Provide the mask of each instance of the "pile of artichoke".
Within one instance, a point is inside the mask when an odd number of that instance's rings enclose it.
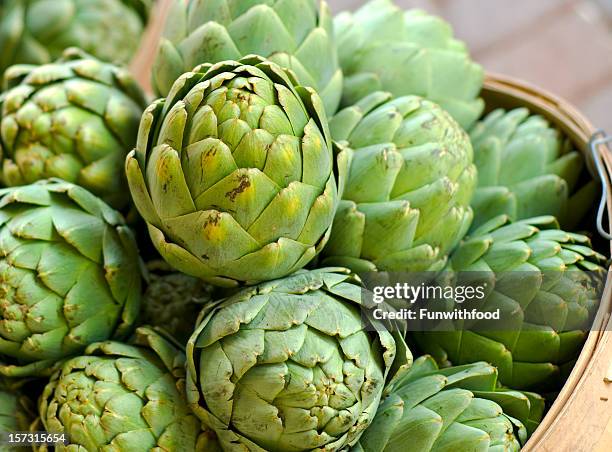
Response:
[[[585,230],[598,191],[582,155],[555,125],[525,108],[505,111],[480,99],[484,72],[446,22],[421,10],[403,10],[388,0],[371,0],[353,13],[333,14],[320,0],[173,0],[152,64],[151,79],[155,97],[144,91],[126,68],[152,12],[154,0],[6,0],[0,3],[0,358],[0,450],[7,450],[7,434],[28,431],[62,435],[62,441],[10,445],[60,451],[359,452],[521,450],[576,361],[599,305],[607,258],[593,248]],[[476,275],[487,285],[479,310],[502,312],[506,328],[491,329],[475,322],[440,322],[425,331],[397,319],[389,322],[375,317],[371,282],[391,284],[413,280],[459,285]],[[444,295],[436,312],[451,312],[463,302]],[[397,310],[397,298],[383,306]]]

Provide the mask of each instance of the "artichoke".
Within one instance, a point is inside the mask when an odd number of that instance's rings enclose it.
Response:
[[[386,382],[390,383],[401,375],[409,365],[410,353],[400,336],[395,340],[392,334],[381,326],[373,328],[364,323],[361,314],[361,287],[357,278],[344,269],[327,268],[310,271],[302,270],[287,278],[244,289],[240,292],[204,309],[198,327],[187,345],[187,397],[194,412],[207,426],[215,431],[225,451],[277,452],[282,451],[340,451],[354,445],[373,419]]]
[[[197,317],[204,304],[213,301],[213,287],[196,278],[164,268],[157,262],[148,263],[149,275],[148,285],[143,297],[142,310],[142,320],[144,324],[161,327],[182,343],[185,344],[195,328]]]
[[[389,91],[395,96],[418,95],[438,103],[453,116],[462,127],[468,128],[479,118],[484,106],[483,100],[478,98],[483,82],[484,75],[482,67],[472,61],[465,44],[453,38],[451,27],[441,19],[419,10],[403,11],[390,0],[372,0],[353,13],[346,12],[337,16],[334,22],[340,64],[345,76],[341,105],[345,106],[352,105],[367,94],[379,90]]]
[[[104,61],[128,62],[136,50],[154,0],[1,0],[0,9],[0,76],[5,69],[14,64],[46,64],[60,57],[65,48],[79,46],[89,53]]]
[[[145,98],[139,87],[127,70],[99,61],[77,49],[68,49],[58,62],[40,66],[18,65],[11,68],[4,76],[8,89],[0,99],[0,150],[3,158],[2,179],[7,186],[25,185],[45,178],[57,177],[83,186],[116,208],[124,207],[129,201],[123,170],[125,155],[135,146],[139,121],[145,106]]]
[[[380,270],[391,271],[416,271],[435,270],[444,265],[447,254],[463,236],[471,224],[472,214],[469,204],[476,181],[476,173],[472,161],[472,149],[467,135],[447,113],[433,103],[414,96],[408,96],[392,99],[390,94],[378,92],[368,96],[355,105],[341,111],[330,120],[332,138],[351,148],[354,152],[344,193],[334,220],[331,237],[323,253],[323,264],[346,266],[357,272]]]
[[[580,184],[584,168],[584,160],[579,152],[572,149],[570,141],[566,139],[541,116],[532,114],[525,107],[508,111],[497,109],[490,113],[472,128],[470,135],[474,149],[474,161],[478,171],[478,187],[472,201],[475,216],[474,227],[502,214],[508,215],[513,220],[545,215],[555,215],[564,228],[573,229],[592,206],[598,185],[590,178],[588,183]]]
[[[173,8],[169,12],[164,35],[161,40],[152,70],[154,88],[161,96],[167,96],[175,80],[184,73],[203,63],[212,64],[227,60],[238,60],[250,54],[260,55],[294,72],[300,84],[316,89],[322,97],[327,113],[331,115],[337,110],[342,90],[342,76],[333,39],[333,23],[326,3],[322,2],[317,6],[318,0],[220,0],[216,1],[190,0],[174,0]]]
[[[10,432],[23,432],[28,431],[31,423],[35,417],[33,408],[30,399],[14,388],[8,382],[4,382],[0,377],[0,441],[6,440],[3,433]],[[19,450],[27,451],[29,449],[25,447],[21,448],[10,447],[6,444],[0,443],[0,452],[7,452]]]
[[[184,396],[185,384],[184,351],[170,340],[148,327],[139,327],[133,345],[110,341],[91,344],[85,351],[84,355],[70,359],[53,376],[45,388],[39,403],[39,410],[43,425],[49,433],[65,433],[71,442],[65,446],[56,446],[57,451],[76,450],[90,451],[105,450],[136,452],[156,450],[163,451],[211,451],[216,449],[205,445],[211,441],[210,435],[202,432],[200,422],[190,411]]]
[[[230,61],[201,67],[178,78],[167,99],[159,99],[147,109],[142,118],[137,146],[126,158],[126,173],[135,205],[146,222],[154,245],[167,262],[180,271],[220,286],[280,278],[308,264],[326,243],[338,201],[338,184],[334,169],[334,161],[326,118],[319,96],[312,89],[296,86],[290,75],[275,64],[256,57],[249,57],[237,62]],[[344,168],[347,160],[339,156],[340,166]]]
[[[498,368],[500,382],[509,387],[519,389],[540,389],[551,391],[560,386],[562,377],[570,371],[580,351],[599,303],[605,270],[601,265],[606,259],[591,248],[587,237],[579,234],[561,231],[554,217],[547,216],[528,219],[512,223],[503,215],[484,224],[460,245],[451,257],[448,270],[460,275],[481,275],[492,280],[481,311],[499,311],[503,326],[491,331],[484,325],[475,324],[466,329],[459,323],[442,327],[438,331],[416,332],[412,334],[423,351],[433,355],[440,364],[463,364],[481,360],[489,362]]]
[[[83,188],[59,180],[0,190],[0,373],[10,376],[48,374],[57,361],[81,352],[91,343],[128,334],[139,311],[141,292],[140,264],[134,238],[120,215]]]
[[[422,356],[416,360],[408,372],[388,391],[371,426],[366,430],[354,452],[422,452],[451,450],[457,452],[497,450],[504,451],[519,451],[527,438],[527,432],[524,424],[533,416],[541,416],[543,412],[543,399],[539,398],[533,408],[529,397],[517,391],[503,391],[496,388],[497,372],[493,366],[483,362],[439,370],[431,356]]]

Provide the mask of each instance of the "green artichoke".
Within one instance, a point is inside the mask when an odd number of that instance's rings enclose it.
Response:
[[[405,452],[452,451],[456,452],[473,451],[518,451],[528,438],[524,423],[529,421],[532,416],[540,417],[543,413],[543,399],[537,398],[533,407],[529,398],[521,392],[497,389],[497,370],[489,364],[482,362],[439,370],[432,357],[423,356],[418,358],[405,376],[395,383],[381,403],[372,425],[366,430],[354,452]]]
[[[345,106],[352,105],[369,93],[379,90],[389,91],[395,96],[418,95],[438,103],[453,116],[462,127],[468,128],[479,118],[484,106],[483,100],[478,98],[483,82],[484,75],[482,67],[472,61],[465,44],[453,38],[451,27],[441,19],[419,10],[403,11],[390,0],[372,0],[353,13],[346,12],[337,16],[334,22],[340,65],[345,76],[341,105]]]
[[[351,148],[354,152],[344,193],[334,220],[331,237],[323,252],[324,264],[348,267],[357,272],[380,270],[391,271],[421,271],[438,269],[444,265],[447,254],[463,236],[471,224],[472,214],[469,204],[476,181],[476,173],[472,161],[472,149],[467,135],[447,113],[433,103],[414,96],[409,96],[392,99],[390,94],[378,92],[368,96],[355,105],[341,111],[330,120],[332,138]]]
[[[110,341],[95,343],[86,348],[85,355],[69,359],[51,379],[45,388],[39,403],[39,410],[43,425],[49,433],[66,433],[70,440],[70,445],[55,447],[59,451],[91,451],[106,450],[132,452],[157,450],[162,451],[215,451],[212,447],[204,448],[211,440],[210,436],[202,432],[199,420],[190,411],[185,398],[185,354],[181,348],[149,327],[141,327],[137,329],[134,345]]]
[[[579,152],[572,149],[570,141],[566,139],[541,116],[531,115],[527,108],[518,108],[510,111],[500,109],[494,110],[472,128],[470,135],[474,149],[474,161],[478,171],[478,187],[472,201],[475,216],[474,227],[502,214],[506,214],[513,220],[543,215],[554,215],[564,228],[573,229],[592,206],[598,185],[590,178],[588,183],[582,184],[580,178],[583,174],[584,160]]]
[[[129,332],[139,311],[141,292],[140,262],[133,235],[119,214],[81,187],[57,180],[0,190],[0,373],[10,376],[23,376],[49,373],[57,361],[83,351],[90,343],[114,337],[123,337]]]
[[[149,277],[148,285],[143,297],[142,310],[142,322],[149,325],[161,327],[185,345],[195,328],[197,317],[203,306],[213,300],[213,287],[196,278],[164,268],[157,262],[148,263]]]
[[[325,1],[316,6],[319,0],[221,0],[212,1],[192,0],[174,0],[173,8],[169,12],[164,35],[161,40],[153,68],[153,85],[158,94],[167,96],[175,80],[184,73],[203,63],[216,63],[227,60],[237,60],[251,54],[261,55],[280,65],[293,71],[301,85],[312,87],[321,95],[327,113],[331,115],[337,110],[342,90],[342,73],[339,67],[333,36],[333,22]]]
[[[392,333],[381,327],[374,329],[365,324],[360,311],[362,290],[357,278],[344,269],[327,268],[310,271],[302,270],[287,278],[248,288],[203,310],[200,323],[187,345],[187,397],[194,412],[207,426],[215,431],[225,451],[277,452],[284,451],[341,451],[355,444],[374,417],[386,382],[390,383],[405,371],[412,358],[400,335],[395,341]]]
[[[178,79],[167,99],[159,99],[147,109],[142,118],[137,146],[127,157],[126,168],[129,185],[136,207],[147,223],[153,243],[164,259],[176,269],[217,285],[228,286],[283,277],[307,265],[326,243],[338,201],[338,185],[342,183],[336,176],[326,117],[319,97],[314,90],[298,86],[288,73],[275,64],[255,56],[239,61],[207,65]],[[339,165],[344,169],[348,160],[339,156]]]
[[[116,208],[124,207],[129,201],[123,170],[125,155],[135,146],[139,121],[145,106],[145,98],[139,87],[127,70],[99,61],[77,49],[68,49],[62,58],[54,63],[41,66],[20,65],[12,67],[5,75],[7,90],[0,99],[0,150],[3,158],[2,179],[7,186],[25,185],[45,178],[57,177],[83,186]]]
[[[601,265],[606,259],[590,247],[589,239],[585,236],[560,230],[554,217],[547,216],[528,219],[510,223],[507,217],[501,216],[484,224],[460,245],[451,257],[448,270],[458,274],[485,275],[492,280],[481,311],[499,311],[504,326],[491,331],[477,324],[464,329],[460,323],[440,327],[438,331],[416,332],[412,334],[423,351],[433,355],[440,364],[463,364],[481,360],[489,362],[498,368],[500,382],[509,387],[519,389],[539,389],[551,391],[560,386],[561,380],[571,369],[582,347],[600,300],[602,284],[606,271]]]
[[[35,416],[33,408],[30,399],[7,383],[0,378],[0,440],[6,439],[2,434],[6,432],[21,432],[28,431],[31,424]],[[29,450],[25,447],[21,448],[9,447],[8,445],[0,443],[0,452],[6,452],[24,450]]]
[[[1,0],[0,9],[0,76],[5,69],[14,64],[46,64],[60,57],[66,47],[79,46],[89,53],[104,61],[128,62],[137,49],[153,0]]]

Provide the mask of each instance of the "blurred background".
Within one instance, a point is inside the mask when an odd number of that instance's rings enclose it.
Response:
[[[603,128],[612,134],[612,0],[394,0],[404,8],[418,7],[439,15],[451,23],[457,37],[465,41],[471,49],[472,56],[488,70],[518,77],[544,88],[570,101],[586,114],[596,127]],[[366,0],[327,0],[334,13],[347,9],[353,10],[364,4]]]

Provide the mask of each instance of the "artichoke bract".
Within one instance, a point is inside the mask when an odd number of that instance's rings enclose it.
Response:
[[[465,328],[457,325],[438,331],[416,332],[412,333],[419,346],[443,365],[468,363],[480,360],[488,361],[498,368],[500,382],[510,388],[553,390],[570,371],[582,347],[602,295],[602,285],[606,272],[602,265],[606,259],[590,247],[589,239],[585,236],[560,230],[554,217],[546,216],[511,222],[503,215],[482,225],[461,243],[450,259],[448,270],[461,274],[473,273],[491,275],[491,287],[484,302],[483,311],[500,310],[502,325],[494,329],[475,325]]]
[[[255,54],[265,57],[296,74],[300,84],[316,89],[322,97],[327,113],[331,115],[337,110],[342,90],[342,76],[333,39],[333,22],[326,3],[315,0],[280,1],[276,0],[222,0],[213,2],[198,0],[175,0],[169,13],[165,31],[160,43],[152,71],[154,88],[161,96],[167,96],[175,80],[181,75],[204,63],[214,64],[226,60],[238,60],[247,55]]]
[[[527,396],[517,391],[504,391],[497,388],[497,371],[492,365],[480,362],[463,366],[439,369],[431,357],[424,356],[417,359],[407,373],[396,382],[382,402],[371,426],[366,430],[354,452],[422,452],[451,450],[457,452],[502,450],[518,452],[527,439],[525,423],[533,416],[541,416],[543,412],[543,399],[538,399],[537,406],[533,406]]]
[[[195,328],[198,315],[205,304],[213,301],[213,295],[214,287],[198,279],[170,269],[166,269],[154,261],[147,265],[149,271],[148,284],[143,297],[142,308],[142,322],[148,325],[161,327],[182,343],[186,343]]]
[[[464,235],[471,223],[472,213],[469,203],[476,183],[476,173],[472,161],[472,148],[467,135],[447,113],[434,103],[415,96],[407,96],[393,99],[389,93],[377,92],[366,97],[356,104],[341,111],[331,119],[330,126],[333,139],[353,150],[348,179],[334,221],[330,239],[322,254],[324,264],[348,267],[357,272],[381,270],[388,271],[419,271],[438,270],[444,265],[447,254]]]
[[[0,74],[8,67],[14,64],[42,64],[49,63],[62,55],[63,51],[68,47],[77,46],[100,59],[107,61],[127,63],[136,50],[153,2],[152,0],[3,0],[0,5]]]
[[[389,0],[372,0],[353,13],[345,12],[338,15],[334,22],[340,64],[345,76],[341,106],[352,105],[364,96],[376,90],[390,91],[394,96],[418,95],[438,103],[453,116],[462,127],[468,128],[479,118],[485,104],[478,97],[483,84],[484,74],[482,67],[471,60],[466,45],[453,38],[451,27],[442,19],[419,10],[404,11]]]
[[[0,373],[10,376],[19,376],[47,374],[58,361],[81,352],[92,342],[128,335],[139,311],[141,294],[141,274],[138,253],[133,235],[120,214],[82,188],[59,180],[0,190]]]
[[[207,65],[178,79],[167,99],[158,100],[145,111],[140,127],[137,148],[127,156],[126,171],[134,203],[147,224],[153,243],[164,259],[174,268],[217,285],[228,286],[278,278],[300,269],[310,261],[326,243],[337,205],[343,170],[337,178],[326,117],[319,97],[313,89],[296,86],[290,74],[275,64],[255,56],[239,61]],[[345,168],[348,160],[339,156],[339,164]]]
[[[289,277],[246,289],[204,309],[200,317],[201,321],[187,345],[187,397],[193,410],[204,423],[215,432],[224,451],[248,450],[254,452],[275,451],[340,451],[354,445],[373,419],[385,386],[403,374],[410,364],[411,355],[401,337],[381,327],[369,329],[361,315],[362,291],[358,278],[344,269],[327,268],[310,271],[302,270]]]
[[[471,129],[470,135],[474,149],[474,161],[478,171],[478,187],[472,201],[475,216],[474,227],[504,213],[514,220],[544,215],[554,215],[565,229],[573,229],[593,205],[598,185],[590,178],[586,184],[581,179],[585,167],[584,160],[580,153],[572,149],[570,141],[566,139],[541,116],[532,114],[525,108],[519,108],[509,111],[498,109],[493,111]]]
[[[6,382],[5,383],[0,376],[0,437],[5,440],[3,433],[12,432],[11,433],[28,431],[32,422],[35,417],[33,405],[29,398]],[[27,447],[19,448],[0,443],[0,452],[11,452],[33,450]]]
[[[50,433],[65,433],[71,444],[55,446],[57,451],[84,450],[90,451],[108,450],[138,452],[155,450],[174,451],[213,451],[214,439],[202,431],[199,420],[190,411],[185,398],[185,355],[183,350],[170,339],[147,327],[139,327],[132,344],[109,341],[96,343],[87,348],[84,355],[70,359],[51,379],[45,388],[39,403],[39,412],[46,431]]]
[[[24,65],[12,66],[5,75],[6,92],[0,98],[0,149],[2,156],[2,180],[6,186],[24,185],[38,180],[55,177],[83,186],[116,208],[122,208],[130,201],[123,170],[123,163],[127,154],[135,145],[140,118],[145,107],[145,97],[139,86],[127,70],[98,60],[77,49],[68,49],[57,62],[40,66]]]

